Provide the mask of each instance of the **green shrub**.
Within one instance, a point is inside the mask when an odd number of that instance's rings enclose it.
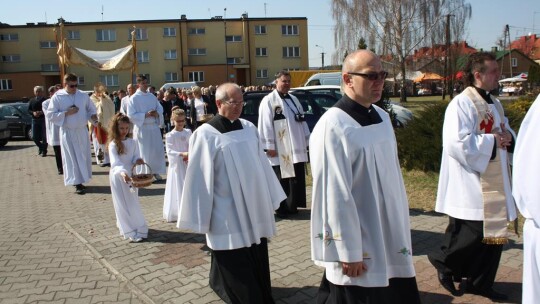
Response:
[[[438,172],[440,168],[442,149],[442,129],[447,102],[429,103],[421,110],[416,114],[414,119],[409,122],[405,128],[400,129],[396,129],[396,135],[398,146],[399,159],[403,168],[407,170],[417,169],[427,172],[431,171]]]
[[[524,117],[528,110],[531,106],[533,102],[533,98],[530,96],[523,96],[518,99],[514,101],[504,102],[503,105],[506,117],[508,118],[511,128],[517,133]]]

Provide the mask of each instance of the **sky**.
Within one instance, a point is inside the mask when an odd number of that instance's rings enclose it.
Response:
[[[23,25],[29,22],[41,22],[54,23],[61,17],[71,22],[121,21],[130,20],[179,19],[183,13],[189,19],[208,19],[213,16],[224,16],[228,18],[238,18],[247,11],[249,17],[308,17],[308,50],[310,67],[321,67],[321,52],[325,53],[325,65],[330,63],[332,54],[335,50],[333,30],[334,24],[331,13],[331,0],[203,0],[199,1],[171,0],[144,1],[140,0],[120,1],[80,0],[74,1],[48,0],[45,5],[43,0],[19,0],[9,4],[0,11],[0,22],[12,25]],[[510,37],[513,41],[517,37],[533,33],[540,34],[540,0],[467,0],[472,6],[472,15],[466,35],[467,42],[474,47],[489,50],[502,35],[506,23],[510,26]]]

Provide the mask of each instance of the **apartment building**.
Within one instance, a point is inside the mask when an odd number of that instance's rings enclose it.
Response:
[[[308,47],[307,18],[249,18],[246,13],[239,18],[224,19],[220,16],[207,19],[190,20],[183,14],[180,19],[97,22],[72,22],[61,20],[64,25],[41,23],[28,23],[24,25],[11,25],[0,23],[0,100],[20,100],[23,96],[32,97],[34,85],[50,86],[60,82],[60,68],[57,53],[57,41],[61,32],[71,46],[85,50],[108,51],[122,48],[131,44],[131,33],[135,30],[137,68],[138,74],[146,74],[151,84],[157,87],[169,82],[195,81],[204,86],[219,84],[227,81],[245,85],[261,85],[272,81],[274,74],[283,69],[294,70],[308,70]],[[124,87],[135,79],[130,70],[118,71],[102,71],[85,66],[68,66],[67,71],[79,75],[79,90],[91,90],[96,82],[103,82],[111,92]]]

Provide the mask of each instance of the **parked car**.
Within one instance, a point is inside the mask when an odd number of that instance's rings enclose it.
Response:
[[[316,85],[312,86],[307,86],[303,87],[291,88],[291,92],[297,93],[295,95],[304,93],[309,93],[326,94],[331,95],[339,99],[341,98],[343,94],[340,86],[336,85]],[[396,118],[398,127],[404,127],[413,117],[412,112],[408,109],[400,105],[399,103],[391,102],[392,111],[396,114]]]
[[[306,86],[327,85],[339,85],[341,84],[342,74],[341,72],[331,72],[327,73],[318,73],[313,75],[309,78],[308,79],[304,85]]]
[[[315,125],[324,112],[330,107],[331,107],[337,102],[338,98],[327,94],[311,93],[307,94],[304,92],[289,92],[298,98],[303,108],[304,114],[309,130],[312,131]],[[244,93],[243,97],[245,103],[241,117],[248,120],[257,125],[258,121],[259,105],[263,98],[272,91],[252,91]]]
[[[0,117],[7,120],[10,132],[11,138],[16,137],[24,137],[27,139],[32,139],[32,119],[28,111],[28,103],[8,103],[6,104],[0,104]]]
[[[1,147],[5,146],[8,142],[10,138],[10,131],[9,129],[7,120],[1,117],[0,118],[0,147]]]

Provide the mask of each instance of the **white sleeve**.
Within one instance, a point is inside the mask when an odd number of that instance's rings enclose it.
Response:
[[[276,150],[275,137],[274,127],[273,122],[273,115],[272,104],[270,100],[271,94],[264,97],[261,102],[259,107],[258,128],[259,137],[264,149],[269,150]]]

